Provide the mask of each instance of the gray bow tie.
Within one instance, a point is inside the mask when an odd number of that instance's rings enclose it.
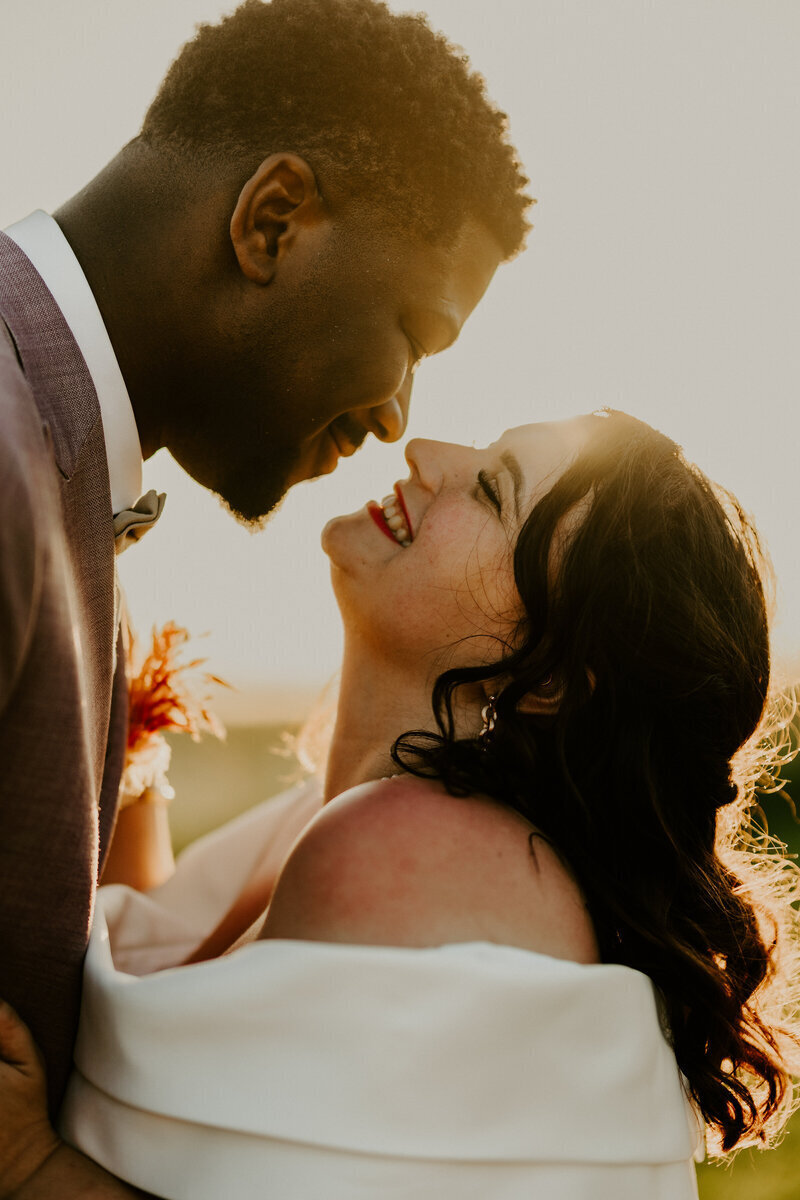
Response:
[[[156,522],[162,513],[166,497],[164,493],[157,494],[155,490],[151,490],[136,502],[132,508],[123,510],[114,516],[115,551],[118,555],[134,542],[139,540]]]

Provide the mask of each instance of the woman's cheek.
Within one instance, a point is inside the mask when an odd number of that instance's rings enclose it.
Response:
[[[475,631],[505,639],[518,621],[520,604],[513,573],[513,562],[504,545],[482,545],[478,541],[466,577],[467,581],[466,588],[472,606]]]

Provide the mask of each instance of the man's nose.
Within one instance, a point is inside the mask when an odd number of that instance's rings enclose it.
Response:
[[[410,372],[402,387],[391,400],[369,409],[367,419],[367,428],[382,442],[394,442],[400,439],[406,430],[411,398],[412,382]]]

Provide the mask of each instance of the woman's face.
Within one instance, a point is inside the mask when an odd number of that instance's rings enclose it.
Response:
[[[435,677],[445,668],[495,662],[502,652],[497,640],[510,639],[522,614],[513,576],[513,553],[519,531],[534,506],[587,445],[597,416],[515,427],[484,450],[415,438],[405,450],[411,476],[394,487],[394,503],[370,503],[356,513],[331,520],[323,530],[322,545],[332,562],[332,579],[348,636],[355,635],[383,660],[401,665],[425,664],[426,679]]]

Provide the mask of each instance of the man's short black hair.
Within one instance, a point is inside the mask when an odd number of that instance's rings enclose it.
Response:
[[[528,181],[506,136],[507,118],[488,99],[482,77],[469,69],[467,56],[430,28],[422,14],[395,14],[377,0],[248,0],[217,25],[204,24],[177,56],[147,114],[140,136],[145,142],[227,170],[240,166],[250,172],[270,153],[287,150],[304,156],[314,170],[324,196],[326,181],[349,195],[362,197],[386,210],[395,227],[435,243],[453,237],[468,215],[484,223],[509,258],[521,249],[528,226],[525,214],[531,200],[523,191]]]

